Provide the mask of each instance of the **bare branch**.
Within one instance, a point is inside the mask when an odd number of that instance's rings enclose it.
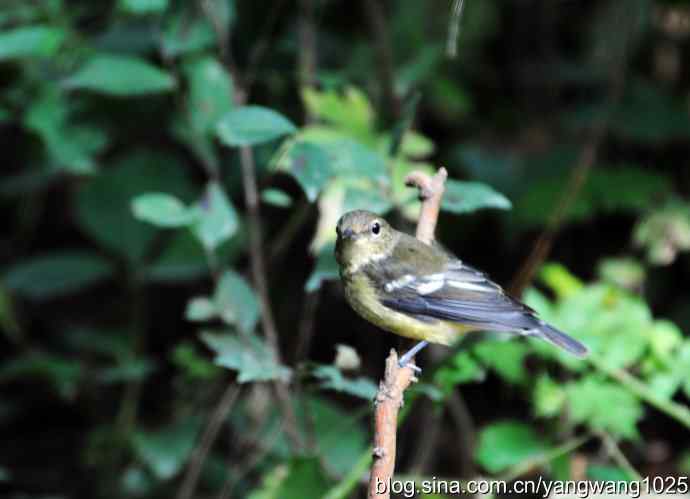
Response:
[[[417,226],[416,235],[417,239],[429,244],[434,240],[434,234],[443,195],[444,191],[444,185],[447,178],[447,171],[442,166],[432,178],[420,171],[413,171],[406,177],[405,181],[406,185],[419,188],[419,198],[422,202],[422,206]]]
[[[380,383],[376,399],[375,415],[374,458],[372,463],[368,494],[368,498],[390,498],[389,486],[395,467],[398,413],[403,401],[403,393],[412,382],[416,380],[414,376],[413,363],[403,368],[399,367],[397,352],[393,349],[387,358],[384,378]],[[418,171],[410,173],[406,179],[406,185],[417,187],[422,205],[416,233],[418,239],[428,244],[433,241],[447,174],[446,168],[440,168],[433,177]]]
[[[414,371],[409,367],[399,368],[397,353],[392,349],[386,361],[386,366],[384,378],[380,383],[376,398],[374,447],[373,451],[374,457],[371,470],[368,495],[369,498],[390,498],[389,481],[393,475],[395,466],[397,427],[398,412],[403,403],[403,393],[414,379]]]

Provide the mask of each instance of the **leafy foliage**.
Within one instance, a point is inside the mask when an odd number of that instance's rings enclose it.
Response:
[[[592,355],[582,362],[543,342],[489,332],[468,334],[455,350],[424,351],[421,381],[407,392],[399,432],[399,473],[411,462],[430,474],[464,472],[472,455],[479,471],[514,477],[529,469],[568,481],[574,448],[589,464],[578,474],[594,480],[635,478],[620,453],[642,474],[687,474],[690,385],[689,292],[690,209],[688,203],[687,10],[680,1],[530,2],[467,1],[460,19],[455,60],[445,53],[451,2],[372,2],[354,11],[342,2],[251,3],[232,1],[117,0],[109,3],[5,0],[0,11],[0,122],[6,155],[0,187],[4,229],[0,247],[0,438],[0,482],[11,497],[75,496],[182,497],[180,486],[195,481],[189,497],[224,496],[263,498],[355,497],[372,452],[367,427],[383,356],[396,342],[359,319],[343,303],[333,251],[336,221],[346,210],[367,209],[383,215],[399,229],[412,232],[421,204],[404,180],[413,170],[432,174],[442,164],[450,171],[436,235],[446,248],[508,284],[537,240],[536,285],[522,296],[544,319],[590,346]],[[446,440],[468,447],[474,439],[477,446],[447,453]],[[430,437],[431,458],[413,454]]]

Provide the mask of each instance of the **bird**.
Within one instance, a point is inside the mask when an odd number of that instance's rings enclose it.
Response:
[[[509,295],[483,272],[463,262],[436,242],[428,244],[394,228],[381,216],[366,210],[354,210],[344,214],[337,223],[335,253],[346,300],[361,317],[384,330],[419,342],[399,359],[402,368],[422,349],[430,343],[450,345],[465,333],[481,330],[496,331],[540,338],[578,357],[585,357],[589,351],[585,345],[539,318],[535,310]]]

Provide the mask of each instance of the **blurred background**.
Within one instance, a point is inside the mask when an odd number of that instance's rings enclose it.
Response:
[[[411,346],[359,319],[344,301],[332,252],[337,218],[357,207],[383,213],[396,227],[413,233],[419,205],[403,178],[414,169],[432,173],[443,164],[450,173],[436,237],[460,258],[485,271],[553,323],[590,346],[593,355],[583,362],[537,342],[479,333],[455,348],[430,348],[419,357],[423,376],[407,394],[398,436],[397,473],[404,478],[537,478],[592,480],[686,477],[690,471],[690,171],[689,60],[690,3],[683,1],[468,0],[464,2],[171,0],[3,0],[0,4],[0,148],[5,154],[0,190],[0,489],[5,498],[272,498],[363,497],[370,459],[372,401],[388,350]]]

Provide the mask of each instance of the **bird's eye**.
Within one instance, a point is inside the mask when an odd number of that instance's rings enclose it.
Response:
[[[371,226],[371,232],[376,236],[380,234],[381,226],[379,222],[374,222]]]

